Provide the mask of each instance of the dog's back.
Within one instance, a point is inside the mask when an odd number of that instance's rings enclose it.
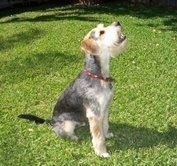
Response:
[[[100,98],[100,96],[105,96],[107,95],[102,93],[105,91],[105,87],[102,87],[100,80],[90,77],[88,77],[86,73],[82,71],[76,79],[69,86],[63,93],[58,100],[54,108],[53,114],[52,118],[51,123],[54,127],[55,132],[60,136],[69,137],[73,139],[73,135],[75,140],[76,136],[74,134],[74,130],[76,126],[82,126],[83,124],[88,122],[87,116],[86,114],[86,110],[88,107],[96,114],[101,114],[99,109],[100,105],[98,97]],[[104,103],[105,103],[109,100],[105,100]]]

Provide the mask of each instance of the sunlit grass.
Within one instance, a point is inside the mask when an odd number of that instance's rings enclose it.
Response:
[[[26,9],[20,9],[4,11],[0,13],[0,103],[0,161],[1,165],[110,165],[177,165],[177,159],[177,63],[177,21],[176,17],[177,13],[173,10],[168,10],[152,8],[122,6],[113,4],[113,5],[89,7],[71,6],[59,7],[61,6],[45,6]],[[83,54],[80,49],[80,43],[85,34],[92,28],[101,22],[107,25],[112,22],[118,20],[121,22],[129,41],[128,47],[124,54],[116,59],[111,60],[111,71],[112,75],[115,79],[115,91],[114,100],[110,110],[110,128],[115,135],[115,139],[107,140],[107,147],[111,155],[111,159],[102,159],[96,156],[93,151],[88,127],[78,130],[77,133],[81,138],[79,143],[66,140],[58,139],[49,125],[36,125],[17,118],[20,113],[31,113],[46,119],[50,119],[53,107],[59,94],[61,93],[71,80],[73,80],[82,69],[83,63]]]

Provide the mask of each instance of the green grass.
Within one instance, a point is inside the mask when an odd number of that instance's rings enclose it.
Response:
[[[62,7],[53,5],[49,6],[36,7],[25,9],[11,9],[0,12],[0,123],[0,165],[48,165],[46,166],[63,165],[121,165],[138,165],[142,166],[149,165],[168,165],[170,166],[177,165],[177,17],[176,10],[152,8],[124,6],[114,4],[112,5],[86,7],[74,6],[66,6]],[[108,159],[103,159],[96,156],[93,151],[88,127],[83,128],[78,130],[77,133],[80,137],[80,142],[75,142],[61,139],[56,137],[50,126],[46,125],[36,125],[27,121],[18,119],[16,116],[22,113],[31,113],[50,120],[52,110],[58,96],[83,67],[83,54],[80,50],[80,44],[81,40],[87,32],[101,22],[106,25],[118,19],[122,24],[125,32],[129,40],[129,45],[126,52],[116,59],[111,60],[111,66],[112,76],[116,79],[114,100],[110,110],[110,128],[116,137],[106,142],[108,150],[112,156]]]

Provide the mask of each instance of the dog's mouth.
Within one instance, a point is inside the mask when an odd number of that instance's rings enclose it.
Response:
[[[118,44],[120,44],[124,41],[126,40],[126,36],[122,34],[122,36],[121,34],[118,40]]]

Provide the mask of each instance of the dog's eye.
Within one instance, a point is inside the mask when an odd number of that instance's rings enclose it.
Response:
[[[104,34],[106,32],[103,30],[100,31],[100,36]]]

